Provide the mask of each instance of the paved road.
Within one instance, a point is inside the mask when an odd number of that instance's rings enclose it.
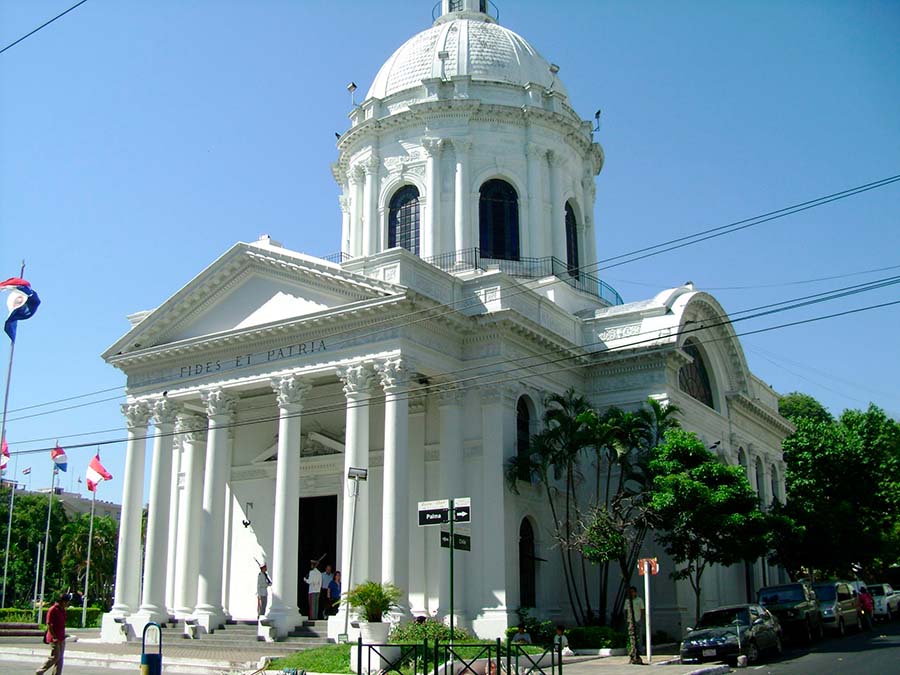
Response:
[[[767,660],[757,666],[746,669],[747,672],[783,675],[900,675],[900,621],[889,624],[877,624],[873,631],[849,634],[842,638],[827,638],[809,648],[788,647],[780,659],[773,661]]]

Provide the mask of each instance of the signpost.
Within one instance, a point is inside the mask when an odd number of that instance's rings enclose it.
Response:
[[[440,547],[449,549],[450,562],[449,567],[449,624],[452,643],[454,612],[454,550],[471,551],[471,537],[469,533],[454,533],[454,523],[471,523],[471,498],[467,497],[418,502],[418,523],[420,527],[445,524],[449,524],[448,531],[440,530]]]
[[[649,581],[651,575],[657,575],[659,571],[659,567],[657,558],[643,558],[638,560],[638,567],[639,575],[644,576],[645,612],[645,622],[647,657],[647,662],[649,665],[652,661],[651,633],[650,610],[650,585]]]

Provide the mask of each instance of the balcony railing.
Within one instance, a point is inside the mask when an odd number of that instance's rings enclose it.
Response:
[[[624,305],[623,299],[613,287],[594,276],[576,268],[571,268],[556,257],[501,259],[481,256],[479,248],[469,248],[425,258],[424,261],[444,271],[451,273],[477,269],[485,271],[497,269],[516,278],[535,279],[556,276],[563,282],[576,289],[598,297],[611,305]],[[340,252],[321,257],[325,260],[340,264],[352,259],[352,256],[344,252]]]

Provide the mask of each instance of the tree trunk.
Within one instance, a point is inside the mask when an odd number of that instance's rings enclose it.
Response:
[[[642,664],[643,662],[638,652],[636,619],[634,609],[633,598],[629,597],[628,600],[630,611],[626,612],[627,616],[627,629],[629,641],[629,664]]]

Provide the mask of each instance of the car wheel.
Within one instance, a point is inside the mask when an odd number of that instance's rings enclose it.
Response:
[[[753,664],[758,662],[759,658],[759,650],[757,645],[755,641],[751,641],[748,645],[747,650],[747,657],[748,663]]]
[[[846,633],[846,629],[845,624],[843,618],[840,618],[838,624],[838,628],[837,632],[839,636],[843,637]]]

